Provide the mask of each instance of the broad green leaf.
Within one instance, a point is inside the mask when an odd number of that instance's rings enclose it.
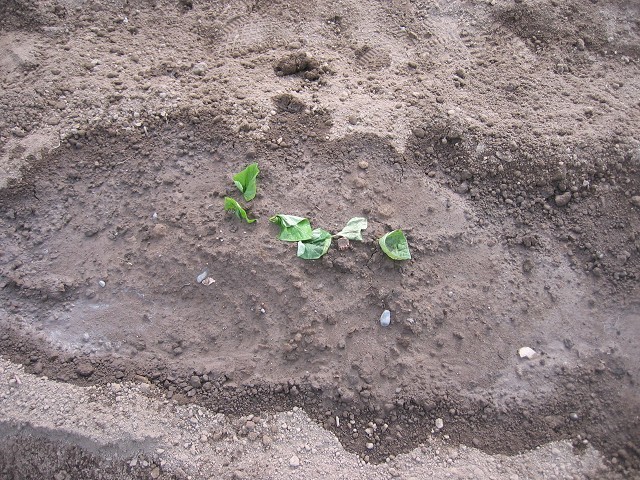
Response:
[[[257,177],[260,171],[256,162],[249,165],[242,171],[233,176],[234,183],[243,194],[245,201],[250,201],[256,196],[257,182]]]
[[[226,211],[233,211],[239,219],[244,219],[248,223],[252,223],[256,221],[255,219],[249,219],[245,210],[239,205],[237,201],[229,197],[225,197],[224,203],[224,207]]]
[[[343,229],[334,236],[338,237],[342,237],[346,238],[350,240],[356,240],[361,241],[363,240],[361,231],[367,228],[368,224],[367,219],[362,217],[355,217],[351,218]]]
[[[402,230],[395,230],[388,233],[379,239],[379,243],[382,249],[391,259],[398,260],[409,260],[411,257],[407,240]]]
[[[308,219],[291,215],[285,215],[279,214],[270,218],[269,221],[280,226],[281,230],[278,239],[285,241],[302,241],[312,239],[312,229]]]
[[[304,259],[318,259],[327,253],[332,241],[332,237],[330,233],[322,229],[314,229],[312,232],[312,237],[308,240],[298,242],[298,247],[297,256]]]

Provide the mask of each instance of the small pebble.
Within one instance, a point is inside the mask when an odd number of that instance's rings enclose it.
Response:
[[[205,270],[199,275],[198,275],[196,279],[197,283],[201,283],[207,278],[208,272],[209,271]]]
[[[290,458],[289,465],[294,468],[296,468],[300,466],[300,460],[298,456],[296,455],[295,455]]]
[[[102,288],[106,287],[106,282],[102,280],[99,280],[98,285]]]
[[[535,350],[534,350],[529,347],[523,347],[518,350],[519,357],[521,358],[525,358],[530,359],[534,358],[537,354]]]
[[[557,194],[555,197],[555,202],[558,207],[562,207],[568,205],[570,201],[572,196],[571,192],[566,192],[558,196]]]
[[[389,310],[384,310],[380,318],[380,322],[381,326],[386,327],[390,325],[391,315]]]

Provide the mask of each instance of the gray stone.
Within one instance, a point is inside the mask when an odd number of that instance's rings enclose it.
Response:
[[[79,376],[83,377],[87,377],[91,376],[94,372],[94,368],[90,363],[84,362],[79,364],[76,368],[76,372]]]
[[[192,69],[193,73],[196,75],[200,76],[204,76],[207,70],[207,65],[204,61],[199,63],[195,64]]]
[[[555,202],[557,206],[562,207],[563,207],[569,204],[572,195],[571,192],[566,192],[558,196],[557,194],[555,197]]]

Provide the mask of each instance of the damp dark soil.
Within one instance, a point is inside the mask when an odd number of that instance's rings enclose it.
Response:
[[[336,142],[317,141],[326,127],[322,119],[282,111],[271,126],[302,140],[270,148],[243,141],[204,116],[198,127],[158,127],[153,134],[122,135],[90,132],[83,147],[62,148],[25,172],[23,184],[3,191],[3,276],[2,353],[28,366],[28,371],[79,384],[134,380],[154,383],[182,402],[195,402],[229,414],[288,409],[297,404],[339,437],[344,446],[374,462],[413,448],[430,436],[436,418],[444,419],[450,439],[494,453],[516,453],[562,438],[586,439],[610,454],[628,449],[627,462],[635,467],[637,419],[635,372],[625,359],[633,347],[637,303],[619,304],[628,283],[588,277],[567,258],[549,222],[532,224],[537,234],[519,240],[512,225],[489,222],[493,215],[429,177],[420,161],[399,155],[376,137],[351,136]],[[336,232],[352,216],[369,217],[365,240],[342,252],[335,248],[319,261],[297,259],[295,245],[276,240],[277,228],[266,220],[275,212],[307,216],[316,225]],[[240,197],[229,176],[253,160],[261,165],[258,193],[248,212],[259,221],[248,225],[222,209],[224,196]],[[375,238],[398,226],[405,229],[414,257],[408,262],[393,262],[379,250]],[[365,447],[369,440],[336,425],[335,417],[349,418],[361,432],[372,422],[381,427],[372,452]],[[532,360],[518,358],[518,348],[531,345],[539,354]],[[378,324],[383,308],[393,312],[390,328]],[[205,285],[195,280],[203,271],[216,282]],[[440,151],[442,162],[464,153]],[[611,341],[617,348],[592,347]]]

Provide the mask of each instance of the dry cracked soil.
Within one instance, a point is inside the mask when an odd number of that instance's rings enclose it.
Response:
[[[192,0],[0,0],[0,475],[1,479],[280,478],[437,479],[640,478],[640,38],[640,4],[633,0],[339,1]],[[297,215],[335,234],[353,217],[368,218],[362,241],[338,242],[319,260],[298,259],[296,243],[279,241],[271,215]],[[405,231],[412,259],[393,261],[382,252],[377,239],[396,228]],[[256,198],[245,202],[231,177],[252,162],[259,164]],[[224,209],[225,196],[237,199],[257,221],[249,224]],[[390,326],[379,324],[383,310],[391,311]]]

